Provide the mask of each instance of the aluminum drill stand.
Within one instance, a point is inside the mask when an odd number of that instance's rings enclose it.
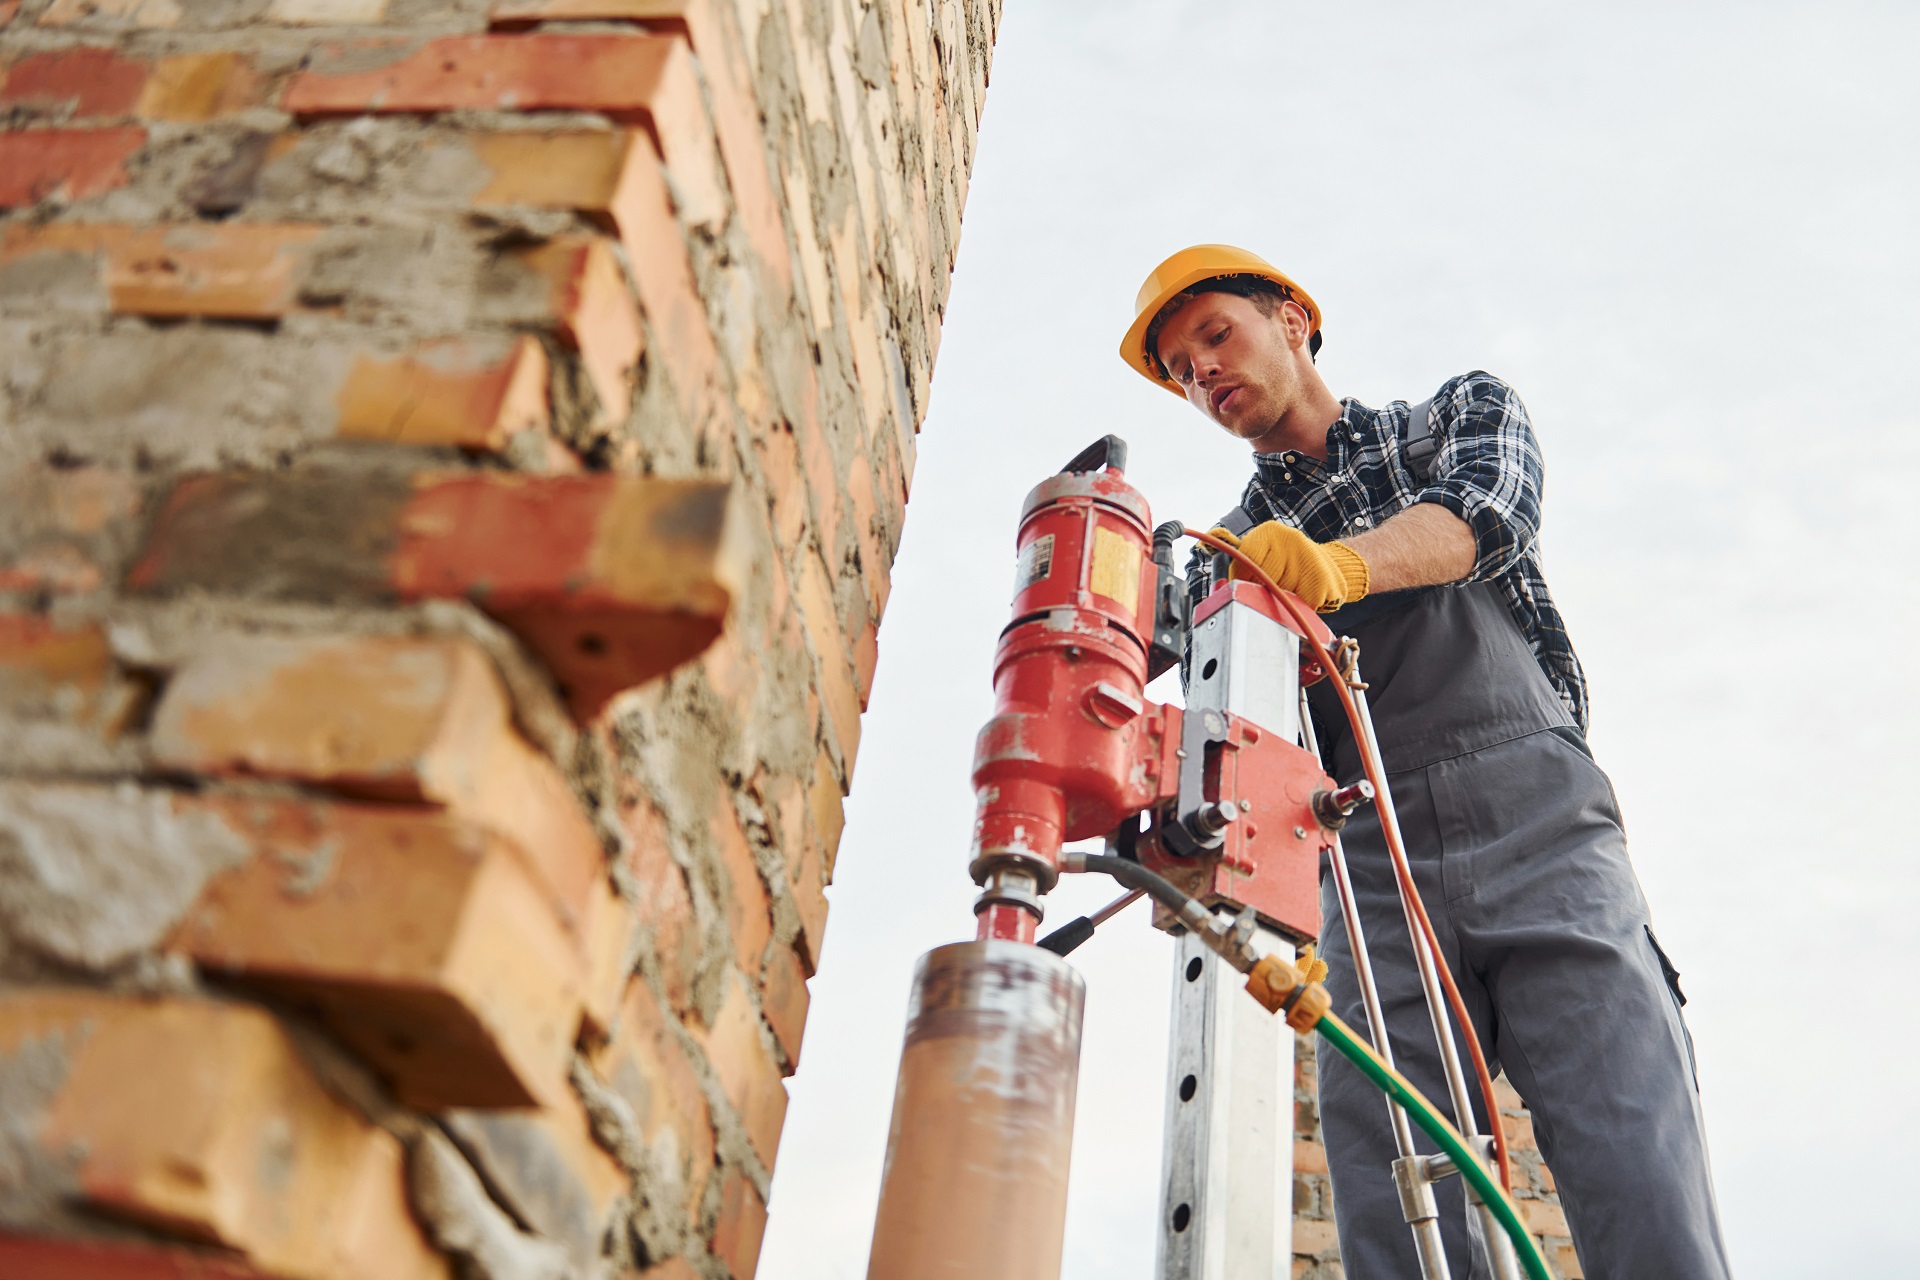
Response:
[[[1274,1280],[1291,1275],[1294,1036],[1284,1025],[1247,1006],[1233,972],[1192,934],[1183,934],[1176,944],[1157,1276],[1162,1280]],[[1192,626],[1188,712],[1227,711],[1319,753],[1299,681],[1299,637],[1249,605],[1236,600]],[[1420,1280],[1449,1280],[1432,1184],[1453,1171],[1446,1159],[1418,1154],[1405,1111],[1387,1104],[1398,1157],[1392,1170],[1420,1262]],[[1391,1047],[1342,848],[1336,835],[1330,859],[1373,1042],[1390,1063]],[[1432,960],[1415,930],[1416,950],[1455,1109],[1469,1138],[1474,1132],[1464,1073],[1450,1037]],[[1498,1280],[1520,1274],[1509,1243],[1477,1201]],[[1261,928],[1254,935],[1257,950],[1294,952],[1291,940]]]

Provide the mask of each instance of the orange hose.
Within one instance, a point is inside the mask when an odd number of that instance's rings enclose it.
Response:
[[[1491,1126],[1496,1161],[1503,1186],[1510,1191],[1512,1184],[1510,1157],[1488,1067],[1469,1016],[1413,878],[1396,824],[1381,823],[1403,899],[1413,915],[1434,959],[1452,1014],[1465,1040]],[[1366,735],[1353,695],[1324,645],[1316,637],[1302,606],[1292,594],[1281,589],[1261,567],[1241,550],[1210,534],[1186,526],[1184,534],[1235,559],[1256,582],[1268,588],[1291,615],[1336,690],[1357,743]],[[1362,765],[1378,794],[1388,795],[1385,777],[1375,773],[1369,753],[1362,751]]]

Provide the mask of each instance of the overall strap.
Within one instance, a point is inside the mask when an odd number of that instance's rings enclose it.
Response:
[[[1234,509],[1218,520],[1213,527],[1223,527],[1237,537],[1243,536],[1257,523],[1243,505],[1237,505]]]
[[[1431,412],[1436,397],[1430,397],[1410,407],[1405,437],[1402,442],[1402,460],[1417,484],[1426,485],[1431,479],[1433,463],[1441,444],[1433,432]]]

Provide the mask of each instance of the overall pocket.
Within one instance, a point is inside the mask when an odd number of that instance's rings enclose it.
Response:
[[[1680,974],[1659,942],[1650,925],[1645,925],[1644,929],[1647,940],[1651,947],[1674,1005],[1675,1013],[1685,1039],[1690,1073],[1698,1093],[1697,1062],[1695,1057],[1693,1040],[1682,1010],[1687,1001],[1679,982]]]

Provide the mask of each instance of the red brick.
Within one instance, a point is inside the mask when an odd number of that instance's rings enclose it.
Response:
[[[676,1013],[684,1014],[693,1008],[693,985],[699,963],[699,938],[694,926],[692,901],[685,873],[668,853],[668,837],[663,818],[651,803],[642,799],[626,813],[626,825],[633,841],[627,864],[635,883],[639,924],[648,934],[659,963],[666,999]]]
[[[774,1165],[788,1100],[779,1067],[766,1047],[761,1032],[761,1020],[746,986],[736,974],[730,975],[727,990],[714,1025],[704,1038],[704,1047],[726,1095],[745,1128],[752,1147],[769,1169]]]
[[[631,1280],[635,1277],[639,1277],[643,1280],[702,1280],[702,1275],[686,1257],[676,1256],[650,1266],[640,1272],[630,1273],[622,1280]]]
[[[1536,1199],[1523,1199],[1515,1202],[1530,1232],[1537,1236],[1551,1235],[1566,1236],[1570,1234],[1565,1214],[1558,1204]]]
[[[71,989],[31,991],[0,999],[0,1052],[15,1054],[28,1039],[60,1043],[68,1072],[42,1120],[30,1128],[47,1152],[74,1164],[80,1200],[90,1209],[171,1234],[233,1249],[254,1266],[290,1280],[332,1280],[349,1275],[372,1280],[442,1280],[448,1264],[426,1244],[408,1211],[399,1143],[334,1099],[309,1073],[294,1046],[270,1016],[258,1009],[175,999],[145,1000]]]
[[[181,11],[179,0],[53,0],[37,21],[40,26],[89,25],[131,26],[136,28],[161,29],[177,26]]]
[[[53,195],[71,201],[84,200],[125,185],[127,180],[126,161],[145,144],[145,129],[127,126],[92,130],[70,129],[44,129],[0,134],[0,209],[28,205]]]
[[[844,796],[847,790],[823,752],[815,761],[815,778],[809,792],[809,804],[816,837],[826,853],[827,882],[831,883],[833,861],[844,827]]]
[[[733,1280],[753,1280],[768,1218],[767,1210],[753,1184],[736,1169],[730,1169],[723,1185],[720,1208],[711,1243],[712,1253],[726,1264]]]
[[[550,282],[549,311],[557,319],[560,336],[581,355],[582,363],[600,401],[604,420],[610,424],[624,423],[630,410],[634,371],[643,350],[643,332],[640,315],[609,241],[593,236],[559,237],[517,255]]]
[[[77,594],[91,591],[103,584],[106,575],[95,562],[97,535],[120,532],[140,516],[144,499],[141,483],[126,473],[99,467],[70,468],[28,465],[0,477],[0,509],[7,510],[15,552],[9,557],[0,557],[0,590]]]
[[[720,357],[704,302],[695,280],[662,163],[651,147],[631,149],[610,208],[656,344],[685,418],[696,434],[719,430],[711,421],[719,412]]]
[[[867,621],[853,647],[854,676],[860,707],[863,713],[869,705],[874,679],[877,672],[878,652],[877,622]]]
[[[491,21],[496,28],[515,29],[550,20],[634,21],[654,30],[684,33],[699,58],[712,103],[714,128],[734,194],[735,213],[743,220],[749,241],[772,273],[782,296],[791,289],[791,268],[780,207],[769,176],[759,110],[751,90],[752,75],[740,49],[712,0],[502,0],[492,10]]]
[[[630,976],[628,961],[632,939],[639,922],[626,901],[617,894],[603,875],[595,886],[588,910],[585,941],[586,947],[587,982],[584,997],[585,1030],[595,1038],[604,1039],[617,1013],[618,1006]]]
[[[764,1013],[783,1055],[785,1073],[791,1075],[797,1068],[810,998],[807,982],[808,975],[799,955],[793,948],[781,947],[768,961],[763,979],[762,1004]]]
[[[522,336],[503,343],[469,339],[447,339],[425,343],[398,357],[359,356],[336,395],[339,434],[345,437],[424,445],[452,445],[471,450],[500,450],[518,431],[549,429],[548,361],[537,339]]]
[[[801,551],[795,598],[820,670],[819,689],[844,760],[844,767],[850,775],[859,744],[861,706],[850,663],[851,654],[826,568],[810,550]]]
[[[820,844],[810,841],[803,848],[790,878],[790,886],[800,923],[800,933],[795,943],[809,976],[818,970],[829,904],[824,894],[826,878]]]
[[[862,575],[870,616],[877,619],[884,615],[890,580],[891,558],[882,542],[879,527],[882,517],[876,502],[872,465],[863,453],[855,457],[849,466],[845,492],[846,510],[860,550]]]
[[[281,995],[313,1013],[390,1080],[400,1100],[416,1106],[520,1106],[549,1101],[566,1089],[566,1069],[578,1027],[583,977],[580,956],[512,851],[491,833],[429,812],[234,796],[205,802],[253,845],[252,858],[213,878],[169,944],[207,968]]]
[[[204,474],[181,481],[164,505],[127,583],[136,592],[168,593],[188,589],[326,602],[468,598],[513,631],[546,661],[580,717],[591,717],[613,694],[642,683],[695,656],[720,633],[743,572],[728,484],[613,475],[535,476],[496,473],[427,473],[401,478],[315,471]]]
[[[157,61],[136,105],[136,112],[144,119],[183,123],[201,122],[264,103],[266,86],[243,55],[228,50],[177,55]]]
[[[710,1108],[700,1082],[658,1001],[644,979],[636,979],[626,992],[616,1033],[609,1043],[592,1051],[590,1061],[597,1076],[622,1096],[632,1108],[648,1146],[668,1152],[668,1163],[686,1178],[691,1196],[686,1207],[690,1220],[699,1216],[697,1186],[701,1173],[713,1165],[715,1144]]]
[[[588,923],[605,885],[605,853],[577,798],[558,769],[517,734],[506,690],[485,653],[464,639],[385,636],[291,637],[249,634],[222,637],[205,645],[174,673],[155,711],[149,741],[155,760],[164,766],[201,775],[262,777],[300,781],[363,798],[433,804],[506,837],[547,890],[547,898],[589,964]]]
[[[570,110],[599,112],[621,123],[645,123],[669,62],[684,43],[667,36],[610,34],[580,35],[534,34],[451,36],[430,40],[408,55],[403,41],[365,41],[322,48],[313,68],[296,75],[283,96],[283,108],[302,117],[388,113],[432,113],[460,110]],[[401,55],[370,71],[329,71],[331,63],[366,59],[390,50]]]
[[[126,729],[144,702],[137,686],[122,678],[102,629],[95,624],[57,625],[43,615],[0,612],[0,712],[20,719],[51,718],[101,735],[116,736]]]
[[[798,447],[791,423],[781,421],[773,424],[768,431],[756,434],[753,443],[768,490],[770,520],[779,546],[798,546],[802,544],[807,516],[805,490],[799,467]]]
[[[1307,1219],[1296,1217],[1293,1223],[1293,1251],[1296,1256],[1320,1257],[1333,1253],[1339,1247],[1334,1223],[1329,1220]]]
[[[593,1138],[587,1112],[570,1088],[546,1107],[529,1110],[453,1110],[442,1115],[449,1132],[486,1177],[489,1185],[518,1219],[543,1236],[562,1243],[583,1270],[596,1261],[616,1200],[628,1191],[631,1182],[623,1169]]]
[[[821,547],[830,548],[837,546],[843,498],[843,489],[823,431],[814,411],[815,396],[804,397],[794,428],[805,480],[810,493]]]
[[[1296,1173],[1327,1173],[1329,1170],[1324,1146],[1318,1140],[1300,1139],[1295,1141],[1294,1147],[1293,1168]]]
[[[728,885],[725,904],[736,963],[743,973],[757,977],[771,932],[771,906],[762,877],[729,796],[720,796],[710,825]]]
[[[0,0],[0,28],[3,28],[9,24],[17,13],[22,0]]]
[[[176,1246],[162,1247],[106,1244],[95,1241],[0,1234],[0,1273],[12,1280],[270,1280],[254,1269],[225,1256]],[[5,24],[4,6],[0,6],[0,26]]]
[[[152,71],[148,63],[124,57],[105,47],[82,47],[25,56],[7,66],[0,84],[0,106],[20,106],[52,114],[69,114],[74,117],[121,116],[132,113]]]
[[[80,253],[100,256],[111,308],[120,314],[274,320],[295,306],[297,277],[302,258],[321,231],[319,227],[236,223],[150,227],[69,223],[34,227],[14,224],[0,241],[0,262],[41,253]]]

